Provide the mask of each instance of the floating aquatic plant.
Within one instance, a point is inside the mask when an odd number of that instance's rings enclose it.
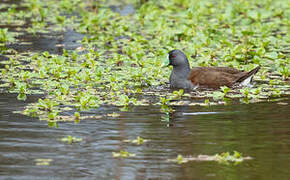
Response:
[[[9,32],[7,28],[3,28],[5,29],[0,29],[0,43],[4,43],[16,41],[15,40],[13,33]]]
[[[137,154],[130,153],[126,151],[122,150],[121,149],[119,153],[115,152],[112,152],[112,156],[115,157],[127,158],[131,157],[135,157],[136,155]]]
[[[79,138],[68,135],[69,136],[60,139],[60,141],[65,142],[67,142],[67,144],[73,144],[71,143],[81,142],[82,140],[82,138]]]
[[[136,139],[132,140],[124,140],[124,142],[128,142],[139,145],[144,144],[142,143],[147,142],[150,140],[144,139],[141,137],[139,135]]]
[[[38,158],[40,159],[36,159],[34,160],[36,165],[39,166],[49,166],[50,164],[53,160],[52,159],[48,159]]]
[[[17,37],[12,28],[3,28],[0,32],[0,54],[5,56],[7,60],[0,61],[2,67],[0,75],[3,82],[0,87],[12,93],[17,93],[18,100],[24,100],[31,94],[45,94],[36,102],[28,105],[22,113],[26,115],[36,116],[43,120],[48,120],[50,125],[56,127],[58,121],[78,121],[83,118],[91,118],[86,116],[79,117],[77,113],[68,117],[63,116],[64,106],[70,107],[76,112],[92,109],[104,105],[110,105],[119,106],[121,111],[128,111],[133,105],[160,105],[160,111],[165,114],[162,119],[168,122],[172,105],[199,105],[206,106],[224,104],[230,104],[233,99],[240,99],[240,103],[252,103],[289,95],[289,64],[287,34],[288,23],[285,6],[281,6],[283,0],[273,1],[181,1],[145,1],[141,3],[134,0],[127,1],[136,7],[136,14],[122,16],[108,8],[108,2],[93,4],[89,2],[77,0],[47,1],[24,0],[19,4],[24,7],[18,11],[15,5],[3,7],[7,11],[1,12],[0,19],[1,25],[26,25],[19,27],[21,31],[38,35],[51,32],[63,35],[66,28],[85,34],[84,38],[79,40],[81,44],[73,50],[65,49],[63,44],[58,44],[56,48],[62,49],[59,54],[54,54],[47,51],[39,52],[28,52],[20,53],[16,50],[4,45],[16,42],[21,43],[22,39]],[[222,87],[218,90],[211,90],[197,89],[188,93],[179,90],[171,92],[168,87],[169,69],[162,67],[164,61],[167,57],[168,51],[176,48],[181,49],[188,55],[192,66],[226,66],[233,67],[243,70],[250,70],[258,64],[263,67],[254,79],[257,83],[251,88],[236,88]],[[196,97],[204,100],[195,101]]]
[[[226,152],[210,156],[211,155],[199,155],[196,157],[188,156],[190,157],[183,157],[183,156],[179,154],[176,159],[168,159],[169,162],[176,162],[179,164],[186,163],[190,161],[216,161],[222,164],[230,165],[230,163],[234,163],[234,165],[235,165],[244,161],[245,160],[249,160],[253,158],[249,157],[243,157],[241,153],[236,151],[234,151],[232,155],[228,152]]]

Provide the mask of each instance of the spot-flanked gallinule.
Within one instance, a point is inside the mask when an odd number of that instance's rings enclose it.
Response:
[[[170,76],[170,88],[192,89],[196,87],[203,87],[212,88],[216,89],[222,86],[226,86],[230,87],[234,85],[248,86],[251,82],[253,77],[258,71],[261,67],[259,66],[252,70],[248,72],[238,70],[234,68],[228,67],[196,67],[191,69],[187,58],[185,54],[180,50],[173,50],[169,52],[169,65],[173,65],[173,69]]]

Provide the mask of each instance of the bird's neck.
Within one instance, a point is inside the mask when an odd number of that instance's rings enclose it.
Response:
[[[173,69],[174,74],[180,78],[185,79],[187,79],[190,73],[190,68],[189,64],[185,66],[175,66]]]

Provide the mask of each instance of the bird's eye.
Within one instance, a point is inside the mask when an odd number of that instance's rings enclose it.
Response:
[[[171,58],[175,58],[177,56],[172,54],[171,57]]]

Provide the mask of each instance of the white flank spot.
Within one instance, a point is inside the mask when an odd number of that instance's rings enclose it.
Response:
[[[254,75],[255,74],[252,75],[240,83],[240,86],[251,86],[251,84],[250,84]]]

